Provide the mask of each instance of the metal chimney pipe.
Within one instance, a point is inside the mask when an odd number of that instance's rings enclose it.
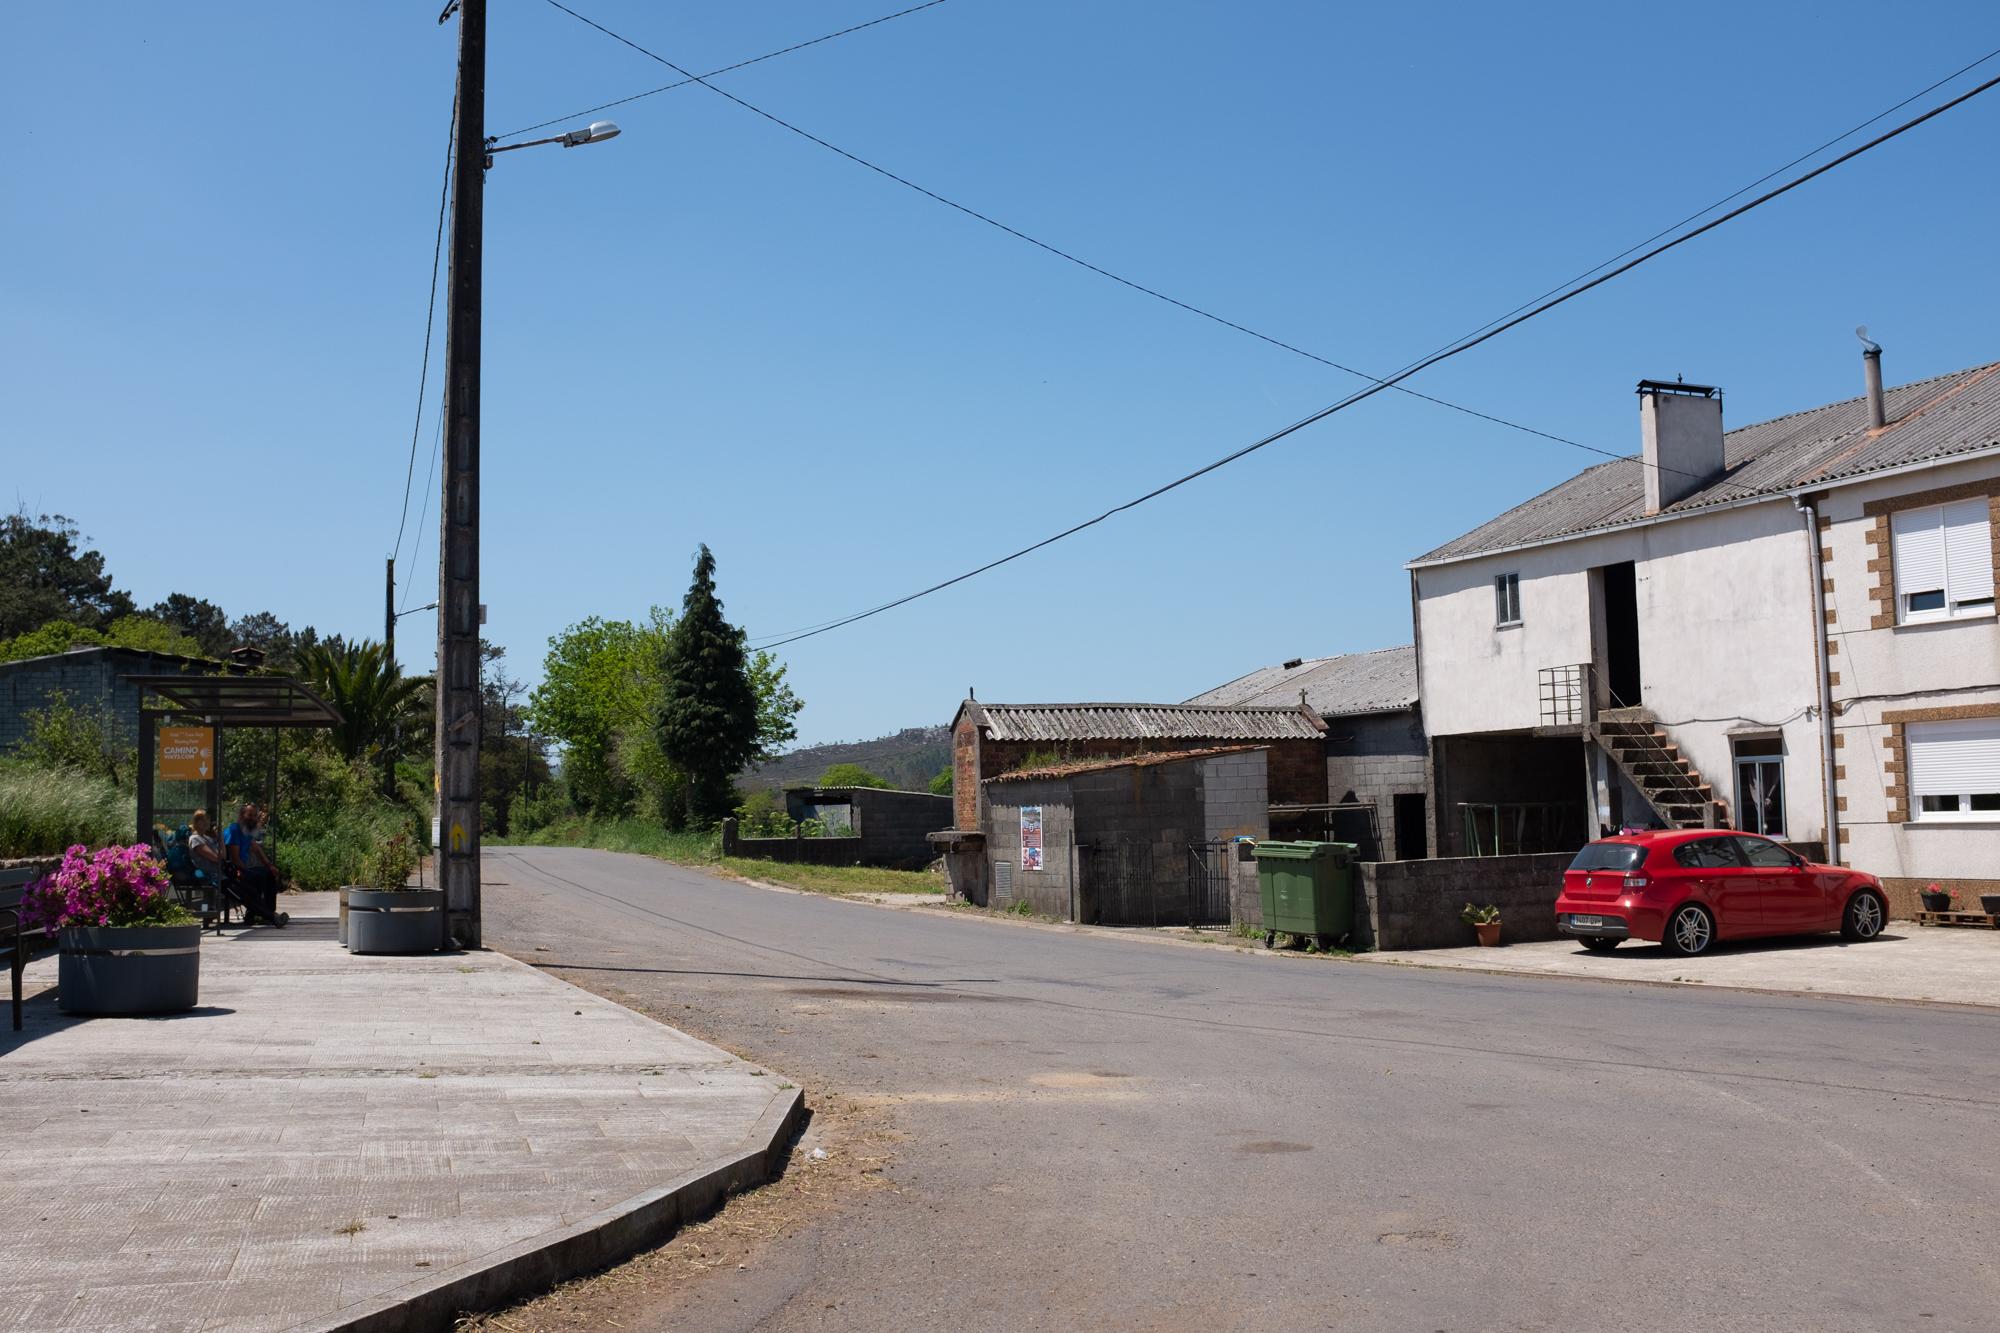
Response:
[[[1856,327],[1856,333],[1863,345],[1865,388],[1870,429],[1880,429],[1887,422],[1880,360],[1882,348],[1868,338],[1866,325]]]

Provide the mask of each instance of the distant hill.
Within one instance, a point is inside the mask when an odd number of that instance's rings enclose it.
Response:
[[[814,784],[831,765],[852,762],[878,775],[898,789],[924,791],[935,776],[952,761],[950,727],[941,725],[906,729],[892,735],[865,741],[832,743],[806,747],[789,752],[742,776],[739,784],[746,790]]]

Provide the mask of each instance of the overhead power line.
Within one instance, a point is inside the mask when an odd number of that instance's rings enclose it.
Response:
[[[696,84],[814,144],[914,192],[1105,279],[1232,330],[1378,386],[1395,387],[1402,393],[1488,422],[1608,458],[1625,457],[1623,453],[1594,446],[1415,390],[1396,386],[1378,377],[1265,333],[1121,275],[1023,231],[992,216],[950,198],[836,144],[707,81],[710,76],[692,74],[674,62],[555,0],[546,0],[553,7],[683,76],[674,87]]]
[[[2000,48],[1996,48],[1850,128],[1717,200],[1522,304],[1460,337],[1470,337],[1548,297],[1592,275],[1648,245],[1659,240],[1799,165],[1999,56]]]
[[[1997,80],[1983,84],[1773,190],[1616,268],[1547,300],[1557,289],[1384,378],[1339,363],[1126,278],[947,197],[818,136],[694,74],[661,55],[556,0],[546,0],[554,8],[681,75],[680,87],[693,82],[790,132],[921,195],[1107,279],[1254,338],[1368,381],[1363,389],[1212,464],[1051,537],[924,590],[857,614],[767,641],[762,647],[776,647],[850,624],[959,583],[1096,524],[1199,477],[1389,388],[1509,428],[1613,459],[1627,458],[1629,454],[1583,443],[1401,386],[1401,381],[1518,325],[1758,206],[1992,87]],[[1697,217],[1732,199],[1994,57],[1995,50],[1786,165],[1690,216]],[[1594,273],[1639,248],[1635,245],[1584,273]],[[1722,485],[1752,494],[1752,489],[1726,480]]]
[[[411,488],[427,388],[428,363],[432,344],[438,280],[440,270],[445,219],[448,211],[456,134],[456,96],[454,96],[453,114],[448,138],[443,181],[441,188],[422,357],[417,407],[409,451],[399,525],[392,560],[399,557],[406,528]]]
[[[433,448],[427,468],[426,480],[419,515],[419,525],[413,545],[412,565],[421,551],[424,522],[429,515],[431,499],[436,495],[431,486],[439,457],[444,420],[443,396],[441,392],[435,419]],[[415,598],[415,590],[420,584],[414,579],[405,582],[405,590],[399,615],[408,612]]]
[[[1386,379],[1319,354],[1112,271],[948,197],[827,140],[707,81],[713,75],[694,75],[672,61],[555,0],[548,0],[551,6],[683,76],[673,87],[697,84],[780,127],[912,191],[1107,280],[1244,335],[1378,386],[1396,388],[1400,393],[1494,424],[1612,460],[1630,456],[1624,451],[1603,448],[1400,385],[1400,375]],[[1998,49],[1753,182],[1540,296],[1536,302],[1598,271],[1848,137],[1999,54]],[[1502,320],[1533,305],[1533,300],[1500,316]],[[1498,318],[1472,332],[1477,334],[1499,322]],[[1723,482],[1724,486],[1748,491],[1734,482]]]
[[[498,135],[498,139],[506,139],[680,88],[859,32],[946,3],[948,0],[927,0],[922,3],[861,23],[707,72],[699,77],[688,76],[671,83]]]
[[[1998,77],[1975,87],[1669,241],[1653,247],[1590,280],[1506,318],[1399,371],[1390,380],[1366,386],[1328,406],[1178,478],[1046,538],[973,569],[894,600],[805,631],[758,644],[763,649],[776,648],[853,624],[945,589],[1065,539],[1200,478],[1341,411],[1420,371],[1470,350],[1768,202],[1966,102],[2000,84]]]

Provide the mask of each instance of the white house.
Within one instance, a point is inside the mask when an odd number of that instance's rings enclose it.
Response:
[[[1724,433],[1719,390],[1653,380],[1640,383],[1642,454],[1597,465],[1411,563],[1422,712],[1429,732],[1435,851],[1443,855],[1570,848],[1610,825],[1717,823],[1833,847],[1832,857],[1882,876],[1898,909],[1913,908],[1915,890],[1933,879],[1971,895],[2000,891],[2000,622],[1994,618],[1995,569],[2000,557],[2000,362],[1883,391],[1872,343],[1863,396]]]

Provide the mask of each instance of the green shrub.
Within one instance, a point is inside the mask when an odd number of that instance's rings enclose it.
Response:
[[[525,839],[542,830],[577,815],[562,785],[549,783],[533,790],[517,792],[508,806],[507,835],[512,840]]]
[[[136,802],[106,779],[71,770],[43,768],[19,762],[0,762],[0,857],[22,857],[59,854],[73,844],[100,846],[132,837],[136,817]]]

